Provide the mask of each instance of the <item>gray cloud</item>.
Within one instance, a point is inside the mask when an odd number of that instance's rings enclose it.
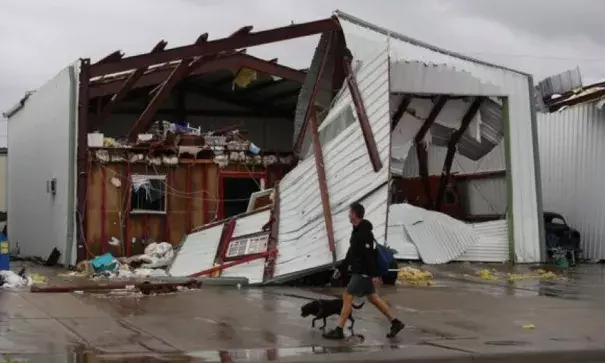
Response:
[[[148,51],[161,39],[167,40],[170,47],[192,43],[202,32],[209,32],[212,39],[224,36],[244,25],[253,24],[256,30],[326,17],[336,8],[402,33],[454,50],[468,53],[487,60],[529,72],[540,78],[580,65],[586,80],[605,79],[605,46],[600,41],[600,20],[605,4],[598,0],[534,0],[530,1],[454,0],[419,1],[415,0],[381,0],[373,2],[358,0],[336,0],[310,1],[303,4],[294,0],[219,1],[187,0],[107,0],[100,2],[69,0],[15,0],[0,2],[0,43],[3,47],[3,60],[0,66],[0,109],[4,110],[14,104],[25,91],[36,88],[79,57],[89,57],[95,60],[118,49],[130,55]],[[280,62],[297,67],[306,67],[316,44],[316,37],[255,48],[250,51],[265,58],[280,57]]]

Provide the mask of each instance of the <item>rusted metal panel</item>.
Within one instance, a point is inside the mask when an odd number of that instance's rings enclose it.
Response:
[[[269,43],[312,35],[338,29],[339,25],[335,17],[322,20],[299,24],[294,24],[289,26],[234,36],[207,42],[206,44],[192,45],[169,49],[161,53],[149,54],[145,54],[124,58],[118,61],[99,64],[95,65],[91,70],[91,76],[99,76],[107,74],[120,72],[143,67],[172,61],[178,59],[201,56],[208,54],[212,54]]]

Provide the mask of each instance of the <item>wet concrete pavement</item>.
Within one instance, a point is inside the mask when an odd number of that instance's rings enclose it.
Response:
[[[45,362],[99,362],[108,361],[149,362],[310,361],[322,360],[363,361],[401,361],[428,360],[469,361],[481,356],[481,361],[496,359],[522,361],[520,354],[534,361],[540,357],[550,362],[598,360],[605,357],[605,317],[602,306],[605,288],[602,283],[602,266],[590,267],[570,274],[570,280],[549,281],[550,296],[543,292],[545,281],[489,282],[475,281],[474,271],[482,266],[470,265],[450,265],[437,268],[436,287],[384,287],[380,291],[408,327],[394,340],[386,340],[387,323],[373,307],[367,306],[354,313],[357,320],[355,335],[344,342],[324,341],[319,330],[311,329],[310,320],[300,318],[300,306],[311,299],[338,294],[338,289],[307,290],[291,288],[238,289],[212,287],[166,295],[142,296],[130,293],[103,295],[79,294],[37,294],[26,292],[0,292],[0,352],[14,359]],[[334,326],[334,318],[328,326]]]

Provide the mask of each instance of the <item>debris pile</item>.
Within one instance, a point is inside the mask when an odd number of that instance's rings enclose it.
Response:
[[[538,269],[530,273],[504,273],[506,274],[499,273],[494,269],[482,269],[475,274],[475,275],[483,280],[490,281],[495,281],[504,280],[510,282],[525,280],[529,280],[536,279],[543,280],[562,279],[562,277],[558,275],[551,271],[547,271],[542,269]]]
[[[47,282],[47,278],[38,274],[30,274],[29,276],[25,274],[26,270],[24,266],[19,272],[16,272],[8,270],[0,271],[0,288],[14,289],[23,287],[27,287],[31,286],[35,284],[44,284]]]
[[[433,275],[428,271],[426,271],[411,267],[404,267],[399,269],[397,275],[397,283],[404,284],[416,286],[430,286],[434,285]]]
[[[77,271],[66,275],[71,276],[119,279],[148,278],[149,277],[158,278],[170,276],[165,269],[170,265],[174,257],[174,251],[172,245],[166,242],[157,243],[153,242],[146,246],[144,254],[136,255],[131,257],[117,258],[110,253],[98,256],[90,260],[80,262],[76,267]]]
[[[230,164],[261,165],[268,166],[276,164],[290,165],[293,161],[292,155],[288,153],[278,153],[267,151],[263,151],[251,141],[247,139],[245,133],[232,127],[226,129],[202,132],[200,128],[195,128],[188,125],[181,125],[165,121],[155,121],[147,133],[139,135],[137,142],[133,143],[106,137],[100,133],[89,133],[89,147],[97,149],[94,154],[97,160],[102,163],[117,162],[144,163],[157,166],[164,165],[177,165],[181,159],[211,159],[222,168]]]

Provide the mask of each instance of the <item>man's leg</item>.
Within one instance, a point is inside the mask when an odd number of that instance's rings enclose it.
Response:
[[[385,301],[382,300],[375,292],[368,295],[367,296],[368,301],[374,305],[391,323],[390,332],[387,334],[387,338],[392,338],[396,336],[405,326],[402,322],[394,317]]]
[[[343,329],[350,314],[352,309],[353,296],[346,290],[342,294],[343,304],[339,318],[337,327],[330,331],[325,334],[323,338],[337,340],[344,339],[344,334]]]

